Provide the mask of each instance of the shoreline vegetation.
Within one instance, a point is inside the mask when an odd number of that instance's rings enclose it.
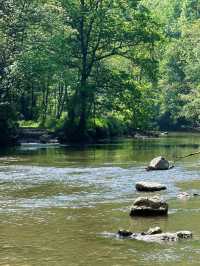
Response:
[[[46,144],[50,143],[51,144],[55,143],[66,144],[89,144],[103,142],[108,142],[116,139],[127,138],[131,138],[135,139],[142,140],[161,137],[167,136],[171,133],[178,132],[192,133],[196,133],[200,132],[200,128],[183,127],[178,129],[175,131],[162,131],[157,129],[155,130],[142,130],[138,129],[134,130],[129,128],[130,129],[124,128],[126,129],[120,128],[119,130],[117,126],[113,129],[114,128],[104,127],[105,126],[95,128],[91,131],[88,131],[88,136],[84,140],[70,139],[72,138],[66,139],[63,135],[63,129],[59,128],[55,129],[46,127],[41,127],[38,122],[32,121],[19,121],[15,132],[14,141],[11,145],[19,145],[22,143],[41,143]]]
[[[83,144],[103,142],[112,141],[113,139],[124,138],[131,138],[140,139],[153,138],[166,135],[168,134],[168,132],[150,131],[137,131],[130,133],[132,134],[124,135],[124,134],[109,136],[108,134],[104,135],[102,135],[99,137],[88,137],[88,139],[83,142],[77,142],[79,141],[74,142],[69,140],[70,141],[63,141],[62,136],[60,137],[59,133],[50,131],[48,129],[36,128],[31,128],[27,127],[25,128],[19,128],[18,134],[17,141],[18,144],[25,143],[31,143],[31,142],[47,144],[50,143],[73,144],[77,143],[78,144]]]
[[[154,131],[170,131],[199,129],[200,121],[199,101],[200,65],[198,58],[200,57],[199,29],[200,25],[200,5],[198,0],[171,1],[167,0],[123,0],[103,1],[71,0],[19,1],[4,0],[2,4],[0,23],[0,146],[11,146],[17,144],[17,136],[22,127],[47,129],[52,135],[56,135],[62,143],[85,143],[94,141],[104,138],[111,138],[121,136],[134,136],[142,138]]]
[[[175,132],[176,131],[160,131],[156,130],[156,131],[151,130],[147,131],[141,130],[135,130],[128,134],[117,134],[109,136],[109,134],[102,135],[98,137],[89,138],[83,142],[77,142],[79,141],[74,142],[69,140],[70,141],[62,141],[62,135],[60,138],[60,133],[59,131],[57,132],[50,130],[46,128],[34,127],[27,126],[25,127],[21,127],[18,129],[18,133],[16,138],[17,142],[16,142],[18,146],[22,143],[31,143],[54,144],[58,143],[63,144],[88,144],[103,143],[123,138],[126,138],[142,140],[154,138],[165,137],[169,136],[170,134]],[[197,129],[190,130],[192,129],[188,130],[180,130],[176,132],[188,133],[195,133],[200,131]]]

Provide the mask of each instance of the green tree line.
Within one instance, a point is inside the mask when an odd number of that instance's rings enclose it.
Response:
[[[132,134],[135,130],[158,129],[174,129],[184,126],[198,126],[199,120],[198,108],[199,50],[199,19],[200,5],[198,0],[173,1],[169,0],[157,1],[145,0],[9,0],[0,0],[0,130],[0,144],[13,143],[17,137],[17,127],[31,120],[44,127],[58,131],[62,141],[82,141],[125,134]]]
[[[165,37],[164,46],[160,49],[161,53],[159,63],[160,61],[158,87],[161,94],[159,108],[159,116],[157,122],[160,127],[168,129],[192,128],[199,127],[200,119],[200,100],[199,96],[200,90],[199,76],[200,70],[200,41],[200,33],[199,29],[200,25],[200,0],[185,0],[181,1],[173,0],[154,1],[148,0],[146,2],[147,6],[151,9],[154,14],[161,22],[164,36]]]

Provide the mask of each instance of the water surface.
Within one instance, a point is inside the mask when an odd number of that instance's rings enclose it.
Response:
[[[104,144],[80,146],[38,145],[39,144],[23,145],[15,149],[1,150],[0,165],[0,265],[24,266],[31,265],[44,265],[61,266],[68,265],[99,266],[113,265],[117,266],[166,265],[174,266],[199,265],[200,257],[200,197],[194,197],[188,200],[178,200],[176,195],[183,191],[190,193],[200,193],[200,156],[193,156],[176,162],[176,167],[170,171],[152,172],[146,172],[144,168],[153,157],[161,155],[173,161],[177,156],[181,156],[200,150],[200,134],[170,134],[169,136],[160,138],[139,140],[123,139]],[[135,191],[135,183],[140,180],[158,181],[167,185],[168,190],[160,193],[170,204],[170,211],[168,218],[144,218],[130,219],[128,213],[133,200],[141,194]],[[134,240],[120,240],[111,236],[120,228],[129,229],[133,231],[143,231],[158,225],[165,231],[191,230],[194,235],[194,239],[171,244],[160,244],[146,243]]]

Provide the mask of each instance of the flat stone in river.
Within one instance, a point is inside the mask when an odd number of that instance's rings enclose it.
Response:
[[[168,206],[167,202],[161,199],[157,196],[153,196],[155,197],[140,197],[135,200],[132,207],[131,208],[130,212],[130,216],[156,216],[167,215],[168,211]]]
[[[165,190],[166,188],[166,186],[165,185],[154,182],[142,182],[144,181],[136,183],[136,188],[138,191],[151,192]]]

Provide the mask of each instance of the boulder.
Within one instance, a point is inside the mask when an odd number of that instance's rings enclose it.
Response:
[[[166,188],[166,186],[158,183],[152,182],[139,182],[137,183],[136,184],[136,188],[138,191],[151,192],[163,190],[167,189]]]
[[[147,169],[148,170],[168,170],[170,168],[169,161],[164,158],[165,157],[160,156],[155,158],[150,162],[150,163]]]
[[[132,207],[131,208],[130,212],[130,216],[156,216],[167,215],[168,211],[168,203],[167,205],[166,201],[162,200],[157,196],[153,196],[155,197],[140,197],[135,200]]]

